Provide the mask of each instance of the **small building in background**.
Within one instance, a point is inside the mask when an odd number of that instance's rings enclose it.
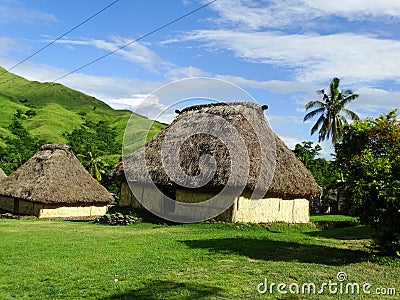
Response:
[[[107,207],[114,199],[106,189],[86,171],[69,147],[62,144],[49,144],[42,146],[38,152],[13,173],[1,181],[0,188],[0,209],[13,213],[21,215],[31,215],[40,218],[51,218],[67,219],[92,218],[106,214]]]

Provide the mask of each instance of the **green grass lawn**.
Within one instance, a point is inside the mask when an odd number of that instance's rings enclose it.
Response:
[[[141,223],[125,227],[115,227],[84,222],[28,220],[0,220],[0,299],[197,299],[399,299],[400,263],[394,258],[378,258],[369,252],[369,228],[362,226],[343,227],[326,229],[309,224],[303,225],[271,225],[267,226],[236,224],[214,224],[164,225]],[[363,295],[351,296],[343,294],[302,295],[280,294],[274,288],[274,293],[259,294],[256,287],[267,278],[269,283],[301,284],[312,282],[319,286],[330,281],[338,284],[337,272],[345,272],[348,277],[347,282],[370,283],[372,293],[377,288],[396,288],[398,296]]]

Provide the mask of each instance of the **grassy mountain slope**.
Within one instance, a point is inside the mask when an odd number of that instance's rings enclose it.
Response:
[[[23,124],[33,136],[38,137],[50,143],[64,143],[65,139],[61,136],[65,132],[70,132],[75,128],[79,127],[83,122],[83,114],[88,119],[95,122],[102,120],[110,122],[116,129],[118,133],[118,142],[122,143],[124,133],[126,125],[132,115],[132,124],[134,124],[132,133],[141,136],[146,132],[152,121],[142,116],[133,113],[127,110],[115,110],[103,102],[95,98],[56,83],[42,83],[34,81],[29,81],[19,76],[7,72],[0,77],[0,146],[4,146],[4,137],[12,134],[7,128],[9,125],[13,116],[19,108],[23,113],[33,109],[36,114],[29,117],[24,117]],[[163,124],[154,122],[151,133],[153,135],[164,128]],[[133,143],[132,148],[137,148],[144,142],[137,138]],[[6,71],[0,67],[0,74]]]

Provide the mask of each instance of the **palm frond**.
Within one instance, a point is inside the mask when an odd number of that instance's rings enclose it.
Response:
[[[343,108],[342,108],[341,112],[345,115],[349,117],[353,120],[358,120],[360,119],[358,115],[354,112],[350,110]]]
[[[311,100],[313,101],[309,101],[305,106],[305,109],[308,110],[314,107],[324,107],[327,105],[323,102],[318,100]]]
[[[338,78],[334,78],[331,80],[330,87],[330,92],[331,98],[335,98],[339,92],[339,91],[338,87],[339,89],[340,79]]]
[[[323,114],[325,110],[325,108],[320,108],[316,109],[308,113],[304,116],[303,122],[304,122],[314,117],[314,116],[319,114]]]
[[[313,135],[321,126],[325,120],[325,116],[326,115],[322,114],[314,125],[311,130],[311,135]]]
[[[344,106],[352,101],[356,100],[359,96],[359,94],[350,94],[345,97],[343,97],[341,101],[341,105]]]
[[[354,93],[351,89],[347,89],[343,91],[342,90],[342,94],[347,95],[355,94]]]
[[[325,139],[329,139],[330,132],[326,130],[326,119],[325,122],[321,128],[319,132],[318,139],[319,142],[321,142],[325,140]]]

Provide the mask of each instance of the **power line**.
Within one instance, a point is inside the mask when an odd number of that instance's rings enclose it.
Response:
[[[165,28],[183,19],[208,6],[217,1],[218,0],[214,0],[206,4],[194,10],[193,10],[186,14],[169,22],[166,24],[157,28],[150,32],[134,40],[133,40],[122,46],[121,46],[114,50],[109,52],[102,56],[76,69],[58,78],[51,83],[54,83],[70,75],[99,61],[133,44]]]
[[[60,80],[74,73],[105,58],[127,47],[132,44],[137,42],[155,33],[183,19],[208,6],[217,1],[218,0],[213,0],[203,5],[198,8],[191,11],[182,16],[175,19],[153,30],[148,33],[143,35],[136,39],[131,41],[124,45],[119,47],[115,50],[111,51],[100,57],[91,61],[80,67],[60,77],[49,83],[55,83]],[[41,89],[45,87],[44,85],[28,93],[29,94],[36,92]]]
[[[13,66],[1,74],[0,73],[0,77],[6,73],[7,73],[14,69],[25,62],[31,58],[44,50],[61,39],[65,36],[73,31],[86,23],[95,17],[109,8],[121,0],[116,0],[111,3],[83,21],[77,25],[54,40],[44,46]]]

